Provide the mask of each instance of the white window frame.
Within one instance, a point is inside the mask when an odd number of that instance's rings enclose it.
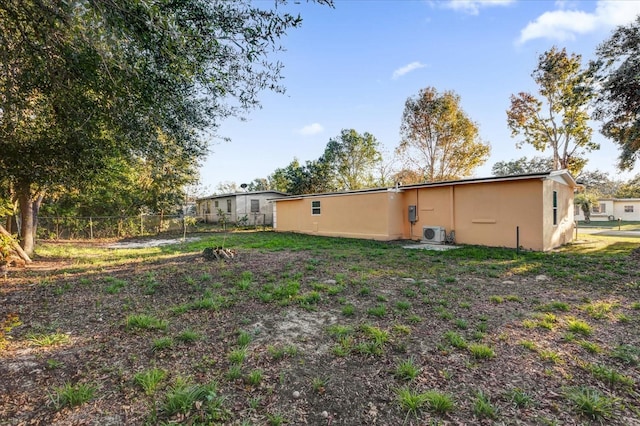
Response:
[[[250,212],[253,213],[259,213],[260,211],[260,206],[259,199],[251,199],[250,202]],[[254,202],[255,204],[255,209],[254,206]]]
[[[627,213],[633,213],[634,211],[634,206],[632,205],[625,205],[624,208],[624,212]]]
[[[315,216],[320,215],[321,215],[321,201],[319,200],[313,200],[315,201],[311,201],[311,214]]]
[[[558,193],[557,191],[553,191],[553,197],[552,201],[553,211],[553,224],[555,227],[558,223]]]

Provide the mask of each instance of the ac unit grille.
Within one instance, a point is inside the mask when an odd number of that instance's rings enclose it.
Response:
[[[432,240],[435,238],[436,234],[435,230],[432,228],[426,228],[424,231],[424,238],[428,240]]]
[[[439,244],[445,243],[446,239],[446,235],[445,228],[440,226],[423,226],[423,242]]]

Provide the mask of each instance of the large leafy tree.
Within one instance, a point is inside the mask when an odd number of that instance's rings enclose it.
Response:
[[[432,182],[454,179],[470,176],[476,167],[485,163],[489,155],[490,146],[482,142],[479,136],[478,127],[461,108],[459,96],[450,90],[440,94],[433,86],[421,90],[417,96],[408,98],[405,104],[400,131],[402,139],[396,151],[403,159],[407,168],[417,171],[424,180]]]
[[[283,168],[276,169],[268,178],[271,183],[271,189],[282,191],[294,195],[329,192],[336,191],[335,181],[331,164],[322,157],[316,160],[307,161],[303,166],[296,157],[290,164]]]
[[[636,21],[627,26],[622,26],[616,29],[610,38],[600,45],[597,50],[598,59],[594,63],[601,85],[593,117],[604,122],[600,132],[620,146],[619,167],[624,170],[632,169],[639,157],[640,143],[640,15]]]
[[[367,132],[360,134],[355,129],[343,129],[338,137],[330,139],[325,149],[323,157],[323,161],[328,162],[333,171],[338,188],[344,190],[355,190],[364,188],[372,185],[374,179],[373,175],[375,166],[383,160],[379,148],[379,143],[373,135]]]
[[[584,185],[587,191],[598,197],[613,197],[623,183],[619,180],[612,179],[607,172],[604,172],[596,169],[592,171],[584,170],[575,178],[579,183]]]
[[[505,176],[543,172],[553,170],[553,158],[535,156],[531,158],[523,157],[518,159],[509,161],[501,161],[494,164],[492,170],[493,175],[498,176]]]
[[[186,0],[178,2],[123,0],[7,0],[0,4],[0,178],[8,182],[19,204],[22,244],[28,253],[33,251],[35,218],[45,191],[53,187],[73,188],[100,175],[111,161],[118,158],[162,159],[162,153],[175,148],[191,159],[202,157],[206,152],[206,140],[222,119],[257,105],[257,93],[265,89],[280,91],[280,64],[269,59],[268,54],[279,47],[278,40],[287,30],[300,24],[301,18],[276,9],[263,9],[264,4],[241,0]]]
[[[616,198],[640,198],[640,173],[628,181],[620,185],[615,194]]]
[[[540,56],[537,67],[531,75],[539,88],[539,98],[525,91],[511,97],[511,104],[507,114],[507,121],[513,137],[522,135],[525,139],[518,143],[519,148],[525,143],[531,145],[540,152],[551,150],[554,169],[567,169],[577,176],[586,163],[584,153],[599,149],[599,145],[591,140],[592,130],[588,125],[589,115],[587,108],[593,97],[592,80],[592,73],[589,68],[583,70],[580,55],[568,54],[565,49],[559,50],[554,47]]]

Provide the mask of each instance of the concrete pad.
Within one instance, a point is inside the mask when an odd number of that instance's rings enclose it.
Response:
[[[409,249],[421,249],[426,250],[443,251],[460,248],[459,246],[451,245],[440,244],[420,243],[414,243],[416,244],[406,245],[402,248]]]

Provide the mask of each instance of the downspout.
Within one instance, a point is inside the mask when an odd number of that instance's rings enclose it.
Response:
[[[454,187],[452,184],[450,187],[450,222],[451,226],[450,233],[455,231],[455,201],[454,196],[455,198],[455,192]]]
[[[418,188],[415,188],[415,192],[416,204],[415,202],[416,208],[416,224],[419,220],[419,206],[418,202],[419,198],[418,193],[419,192]],[[411,225],[411,239],[413,239],[413,222]],[[421,236],[420,240],[422,238]]]

